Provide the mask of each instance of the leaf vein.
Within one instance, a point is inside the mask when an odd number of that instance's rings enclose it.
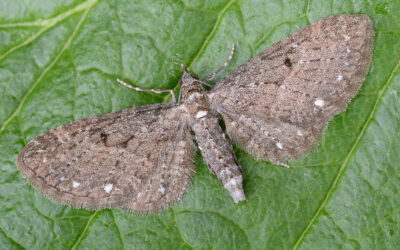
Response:
[[[179,226],[176,220],[175,211],[172,207],[171,209],[173,215],[173,219],[175,223],[177,230],[179,234],[179,235],[185,244],[192,248],[193,249],[197,249],[189,243],[182,234],[179,228]]]
[[[235,1],[236,0],[230,0],[223,8],[219,14],[218,13],[217,19],[212,29],[204,41],[201,47],[198,52],[195,56],[194,58],[188,66],[189,67],[193,66],[192,65],[199,57],[203,52],[207,46],[209,42],[216,32],[217,29],[224,15],[229,8]]]
[[[210,40],[214,35],[216,32],[217,28],[221,22],[222,19],[227,10],[235,1],[236,0],[230,0],[222,9],[219,13],[217,17],[217,19],[213,27],[210,32],[207,36],[205,40],[203,42],[198,52],[191,61],[188,65],[188,68],[190,68],[193,64],[203,52],[208,44]],[[171,94],[169,94],[164,97],[164,102],[168,99],[170,98]],[[174,92],[178,89],[179,85],[177,84],[173,89]]]
[[[80,234],[78,238],[75,242],[71,248],[71,250],[74,249],[76,249],[80,242],[82,241],[83,237],[83,236],[87,231],[92,222],[99,212],[100,211],[95,211],[90,217],[87,223],[84,228]]]
[[[56,63],[61,56],[69,47],[72,42],[73,38],[74,38],[86,17],[90,9],[89,7],[82,16],[81,18],[74,29],[71,35],[67,40],[63,47],[53,60],[43,71],[37,79],[32,86],[24,96],[18,106],[8,119],[5,121],[0,129],[0,133],[4,130],[9,123],[18,115],[22,108],[25,102],[30,95],[38,85],[39,83],[47,73]]]
[[[11,28],[31,26],[45,26],[36,33],[22,42],[12,47],[4,53],[5,54],[0,55],[0,61],[6,57],[13,52],[29,44],[38,38],[42,34],[62,21],[72,15],[79,12],[90,8],[98,0],[88,0],[88,1],[80,5],[53,18],[45,20],[38,20],[34,22],[26,23],[20,23],[4,25],[0,25],[0,28]]]
[[[119,234],[122,245],[122,249],[126,249],[125,242],[122,234],[118,224],[115,218],[114,211],[112,210],[110,211],[113,218],[113,221],[116,227]]]
[[[221,217],[229,222],[238,228],[246,238],[246,242],[250,247],[251,250],[251,242],[245,230],[238,224],[233,220],[226,216],[222,214],[217,211],[207,210],[185,209],[187,210],[177,210],[177,212],[182,213],[189,212],[189,213],[193,212],[200,213],[206,213],[215,214]],[[175,218],[175,210],[174,212],[174,220]],[[176,223],[176,220],[175,221]]]
[[[16,241],[11,237],[7,234],[6,233],[3,228],[0,227],[0,233],[3,233],[5,237],[19,247],[24,248],[22,249],[26,249],[26,248]]]

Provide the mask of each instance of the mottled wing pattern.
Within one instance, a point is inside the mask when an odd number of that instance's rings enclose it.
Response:
[[[156,104],[133,108],[77,121],[60,126],[41,135],[32,140],[20,154],[18,158],[18,164],[21,172],[33,186],[54,200],[78,208],[96,209],[116,207],[126,208],[138,212],[158,211],[173,202],[180,200],[190,183],[190,176],[194,169],[192,158],[196,151],[192,136],[180,109],[176,104]]]
[[[350,101],[357,93],[368,71],[373,45],[373,29],[370,18],[364,15],[339,15],[329,17],[315,22],[274,45],[238,68],[219,82],[209,94],[214,107],[221,115],[226,123],[227,133],[237,144],[259,158],[266,159],[277,163],[300,156],[311,149],[332,117],[345,109]]]

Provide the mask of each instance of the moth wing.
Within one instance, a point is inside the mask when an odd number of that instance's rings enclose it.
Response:
[[[357,93],[368,71],[373,45],[373,37],[374,33],[371,21],[367,15],[339,15],[322,19],[296,32],[255,57],[235,70],[219,82],[209,94],[214,107],[221,115],[225,121],[228,135],[248,152],[262,159],[267,159],[277,163],[298,157],[310,150],[317,141],[327,124],[335,114],[342,112],[350,101]]]
[[[98,209],[117,207],[130,209],[137,212],[146,212],[155,211],[165,208],[169,204],[180,200],[190,183],[190,176],[194,169],[192,158],[196,149],[194,145],[192,136],[179,107],[172,104],[156,104],[132,108],[108,114],[93,117],[63,125],[36,137],[23,149],[18,158],[18,165],[21,172],[31,184],[53,200],[79,208]]]

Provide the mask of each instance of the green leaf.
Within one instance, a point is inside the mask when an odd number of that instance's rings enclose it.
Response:
[[[0,249],[196,249],[205,248],[228,249],[366,249],[398,249],[400,245],[400,153],[400,72],[398,62],[400,58],[400,2],[395,0],[280,1],[276,0],[229,1],[169,0],[152,1],[80,0],[59,1],[51,0],[0,0]],[[244,187],[248,200],[238,204],[233,203],[228,193],[208,170],[200,157],[196,159],[197,172],[193,178],[193,184],[181,202],[161,213],[142,216],[119,210],[88,211],[69,208],[52,202],[32,188],[19,174],[15,162],[17,155],[27,142],[39,134],[66,122],[134,106],[171,100],[170,96],[131,91],[116,83],[116,78],[122,78],[137,86],[145,88],[177,88],[181,62],[203,78],[217,69],[228,56],[232,43],[237,45],[233,60],[219,78],[291,33],[320,18],[339,13],[366,13],[373,21],[376,33],[373,60],[369,74],[360,92],[345,112],[335,117],[326,131],[317,148],[303,159],[291,162],[292,169],[287,169],[264,162],[259,162],[241,150],[236,150],[237,157],[244,170]]]

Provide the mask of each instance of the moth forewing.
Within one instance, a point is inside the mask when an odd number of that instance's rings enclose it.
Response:
[[[174,104],[153,104],[155,105],[142,106],[73,122],[68,124],[62,125],[39,136],[32,140],[18,156],[18,165],[21,172],[33,186],[55,201],[78,208],[97,209],[119,207],[143,213],[144,212],[158,211],[181,199],[190,182],[190,175],[194,172],[193,159],[195,152],[192,136],[179,108]]]
[[[325,18],[309,25],[274,45],[238,68],[223,79],[208,93],[203,89],[199,80],[182,66],[183,75],[180,81],[181,90],[179,103],[147,105],[93,117],[60,126],[33,139],[19,154],[18,165],[21,172],[32,185],[55,201],[77,207],[96,209],[118,207],[140,212],[158,211],[181,199],[190,182],[190,176],[194,171],[193,160],[195,140],[209,169],[221,182],[236,203],[246,199],[242,185],[242,170],[235,157],[232,146],[218,123],[218,112],[225,122],[227,135],[242,148],[257,158],[288,166],[283,161],[297,158],[312,148],[333,116],[345,109],[350,101],[357,93],[368,71],[373,45],[373,30],[371,20],[366,15],[339,15]],[[130,87],[139,91],[165,92],[169,90],[150,90]]]
[[[374,32],[370,18],[365,15],[339,15],[327,17],[311,24],[287,37],[239,67],[220,81],[210,93],[213,105],[225,121],[228,135],[241,147],[251,154],[259,158],[280,164],[288,159],[295,159],[307,152],[316,144],[324,129],[335,114],[342,112],[353,97],[357,94],[368,71],[372,55],[373,41]]]

